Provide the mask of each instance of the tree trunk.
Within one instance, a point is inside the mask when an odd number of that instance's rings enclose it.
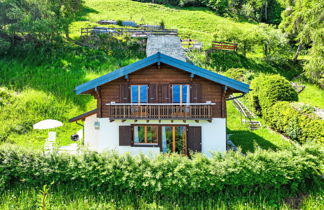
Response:
[[[264,43],[264,48],[263,46],[264,51],[264,55],[266,58],[269,54],[268,44]]]
[[[265,4],[265,14],[264,12],[265,17],[265,21],[267,24],[268,20],[268,10],[267,12],[268,6],[268,1],[266,1]]]
[[[293,59],[294,62],[296,62],[298,58],[299,54],[300,50],[301,52],[302,44],[299,44],[295,55]]]

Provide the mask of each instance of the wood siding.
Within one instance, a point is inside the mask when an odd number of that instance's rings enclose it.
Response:
[[[101,94],[100,106],[101,108],[101,116],[105,118],[109,117],[109,112],[110,108],[106,104],[111,102],[122,103],[130,102],[130,94],[129,85],[134,84],[149,84],[149,103],[171,103],[172,96],[171,85],[174,84],[191,84],[191,102],[198,103],[202,103],[209,101],[216,103],[212,110],[214,118],[226,118],[226,108],[224,86],[205,79],[198,76],[191,78],[189,73],[161,63],[160,69],[157,65],[153,65],[128,75],[128,79],[120,78],[106,84],[102,85],[100,90]]]

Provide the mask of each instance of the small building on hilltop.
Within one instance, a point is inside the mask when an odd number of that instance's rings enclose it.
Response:
[[[90,94],[98,101],[96,109],[73,118],[70,122],[84,120],[84,142],[89,149],[100,152],[107,150],[115,150],[121,153],[128,152],[135,154],[143,153],[150,154],[173,152],[187,154],[191,151],[201,152],[209,156],[214,152],[226,152],[226,102],[232,93],[239,93],[243,95],[249,92],[249,85],[226,77],[158,52],[148,57],[83,84],[75,88],[76,94]]]

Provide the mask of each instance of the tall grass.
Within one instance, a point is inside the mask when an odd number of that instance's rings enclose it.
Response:
[[[88,191],[83,191],[77,188],[70,188],[62,187],[58,189],[50,188],[48,194],[46,202],[47,209],[134,209],[174,209],[178,210],[183,209],[231,209],[235,210],[270,209],[291,209],[295,208],[306,209],[319,210],[324,208],[324,198],[323,191],[311,193],[309,196],[304,196],[299,199],[298,197],[291,197],[287,199],[277,196],[273,193],[265,194],[252,194],[244,196],[240,194],[220,194],[216,195],[212,198],[204,199],[187,199],[180,197],[172,199],[174,200],[158,199],[148,200],[147,198],[131,194],[125,194],[121,197],[112,196],[103,192],[95,193]],[[39,205],[40,201],[39,197],[41,188],[16,188],[1,194],[0,199],[0,208],[4,210],[19,209],[36,209]]]

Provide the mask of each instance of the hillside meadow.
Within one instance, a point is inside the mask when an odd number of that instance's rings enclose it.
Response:
[[[238,22],[232,19],[219,16],[209,9],[204,7],[178,7],[148,3],[144,3],[128,0],[85,0],[84,9],[79,20],[71,24],[70,29],[72,36],[76,38],[80,35],[80,28],[82,27],[95,26],[97,21],[102,20],[129,20],[134,21],[138,24],[144,24],[159,25],[161,21],[164,21],[166,29],[178,29],[180,37],[196,39],[203,42],[206,47],[211,45],[211,41],[213,41],[213,35],[219,26],[225,26],[230,25],[236,27],[243,28],[247,30],[252,28],[254,24],[246,22]]]

